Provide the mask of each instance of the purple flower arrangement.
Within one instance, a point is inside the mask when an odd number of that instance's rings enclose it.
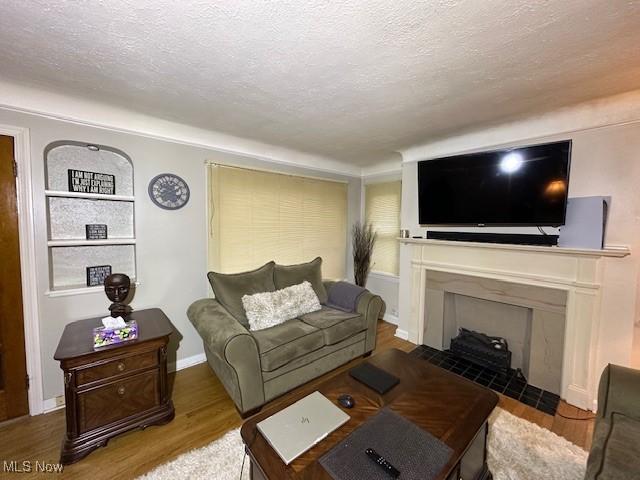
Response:
[[[136,321],[133,320],[129,322],[126,322],[126,326],[121,328],[109,329],[105,327],[97,327],[93,329],[94,349],[95,349],[132,340],[136,339],[138,336],[138,327]]]

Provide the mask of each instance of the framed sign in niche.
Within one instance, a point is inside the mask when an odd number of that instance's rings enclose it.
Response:
[[[111,271],[126,274],[136,281],[136,246],[135,231],[133,165],[127,154],[113,147],[73,141],[61,141],[50,144],[45,150],[46,202],[47,206],[50,283],[49,296],[83,293],[101,290],[100,280],[106,272],[105,266],[109,266]]]

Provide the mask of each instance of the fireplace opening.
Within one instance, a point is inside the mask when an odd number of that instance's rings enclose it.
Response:
[[[467,360],[472,363],[482,368],[484,367],[495,372],[506,376],[510,374],[512,354],[505,338],[496,336],[490,336],[483,333],[460,327],[458,331],[458,335],[452,338],[450,344],[450,352],[456,357]],[[518,373],[524,378],[520,369],[516,369],[516,373]]]
[[[541,389],[559,395],[561,388],[562,356],[564,339],[564,317],[555,313],[540,310],[537,306],[525,306],[503,301],[490,300],[469,295],[445,291],[440,293],[442,300],[441,309],[433,308],[434,304],[427,306],[428,318],[435,320],[425,335],[425,344],[442,351],[447,350],[471,362],[505,375],[515,374]],[[442,326],[438,328],[438,317]]]

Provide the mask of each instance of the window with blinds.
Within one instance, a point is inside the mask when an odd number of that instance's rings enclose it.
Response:
[[[225,273],[241,272],[256,268],[271,260],[281,264],[293,264],[311,261],[319,255],[323,258],[323,276],[328,279],[341,279],[345,277],[347,234],[347,184],[331,181],[209,164],[209,269]]]
[[[400,224],[401,190],[401,181],[390,182],[367,184],[365,188],[365,221],[371,224],[377,233],[377,238],[372,257],[372,271],[382,272],[398,276],[399,270],[399,242],[395,239],[399,236]]]

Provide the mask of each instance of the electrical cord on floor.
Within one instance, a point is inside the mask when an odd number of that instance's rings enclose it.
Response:
[[[244,468],[244,466],[247,454],[246,449],[245,447],[245,449],[242,462],[239,479],[242,480],[242,476]]]
[[[247,452],[251,447],[255,441],[257,437],[258,431],[258,429],[256,428],[252,439],[250,443],[244,447],[244,454],[241,467],[240,474],[240,480],[242,480],[242,476],[244,468],[245,461],[247,456]]]
[[[556,415],[562,418],[570,420],[582,421],[585,420],[592,420],[596,418],[596,415],[588,416],[590,417],[585,417],[581,418],[575,417],[566,416],[558,412],[556,412]]]

